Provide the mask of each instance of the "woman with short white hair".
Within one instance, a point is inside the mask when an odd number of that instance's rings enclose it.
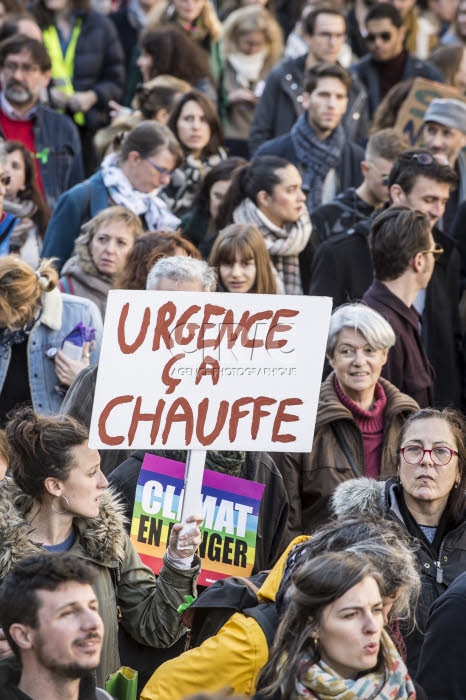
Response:
[[[312,453],[286,453],[273,455],[284,478],[290,501],[289,529],[292,536],[311,532],[328,519],[328,501],[339,482],[360,476],[381,477],[385,478],[394,473],[394,451],[397,438],[406,417],[418,409],[418,404],[380,376],[390,348],[395,344],[395,335],[391,326],[379,313],[361,303],[350,303],[337,308],[331,318],[327,346],[327,358],[333,370],[321,386]]]

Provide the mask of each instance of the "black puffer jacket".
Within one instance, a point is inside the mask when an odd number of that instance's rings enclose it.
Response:
[[[109,120],[108,104],[109,100],[122,101],[125,79],[125,71],[123,50],[114,25],[106,16],[93,11],[81,13],[82,21],[82,26],[76,48],[74,70],[73,84],[75,91],[81,91],[94,90],[98,96],[98,102],[85,114],[86,120],[86,125],[90,130],[94,131],[108,124]]]
[[[402,489],[395,477],[381,483],[372,479],[362,478],[342,483],[338,486],[332,498],[332,510],[339,519],[361,515],[369,515],[377,517],[389,517],[398,522],[412,539],[415,553],[420,568],[421,578],[421,591],[416,611],[416,628],[408,631],[405,637],[408,655],[407,660],[408,671],[412,677],[416,677],[417,670],[428,617],[432,605],[457,577],[466,570],[466,512],[455,522],[446,523],[444,535],[435,555],[423,537],[418,535],[419,531],[403,517],[400,502]]]

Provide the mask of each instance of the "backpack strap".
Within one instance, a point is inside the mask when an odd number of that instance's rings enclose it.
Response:
[[[268,603],[262,603],[254,607],[243,609],[243,614],[256,620],[263,632],[266,638],[269,650],[270,650],[273,645],[278,625],[278,616],[275,604],[273,601]]]
[[[6,228],[0,236],[0,244],[6,239],[11,232],[14,227],[19,220],[17,217],[12,217],[11,221],[9,223]]]
[[[353,473],[355,478],[361,477],[361,473],[356,465],[347,445],[340,432],[339,427],[333,421],[330,425],[339,446],[348,462]]]
[[[64,276],[60,278],[58,285],[60,289],[61,292],[72,295],[75,295],[73,283],[71,277],[67,276]]]

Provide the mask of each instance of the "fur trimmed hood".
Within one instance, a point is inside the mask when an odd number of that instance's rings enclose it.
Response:
[[[101,498],[100,516],[94,519],[76,518],[77,537],[70,552],[79,548],[83,556],[95,563],[108,567],[116,567],[123,561],[125,554],[124,510],[114,492],[106,488]],[[0,484],[0,581],[24,557],[41,552],[42,548],[31,541],[32,528],[24,517],[32,505],[32,498],[21,491],[12,478],[6,477]]]
[[[339,520],[350,518],[365,516],[379,519],[387,516],[387,510],[385,504],[385,492],[386,482],[379,482],[374,479],[365,477],[355,479],[351,479],[338,485],[331,498],[330,507],[332,514]]]
[[[63,301],[61,293],[57,287],[49,292],[43,292],[41,297],[42,312],[38,322],[45,325],[51,329],[56,331],[60,329],[62,325],[63,307]]]

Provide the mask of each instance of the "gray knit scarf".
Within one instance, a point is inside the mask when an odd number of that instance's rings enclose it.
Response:
[[[250,223],[256,226],[262,234],[273,265],[283,285],[286,294],[298,295],[303,294],[298,255],[305,247],[310,237],[312,228],[307,208],[303,207],[299,220],[285,225],[281,228],[271,222],[257,206],[249,199],[244,199],[233,213],[233,223]]]
[[[318,139],[314,130],[308,121],[305,112],[298,119],[291,130],[291,138],[300,164],[304,166],[303,183],[304,187],[308,189],[308,196],[307,201],[309,212],[322,203],[322,192],[325,179],[330,170],[334,168],[339,164],[343,147],[345,142],[345,135],[341,123],[323,142]]]

